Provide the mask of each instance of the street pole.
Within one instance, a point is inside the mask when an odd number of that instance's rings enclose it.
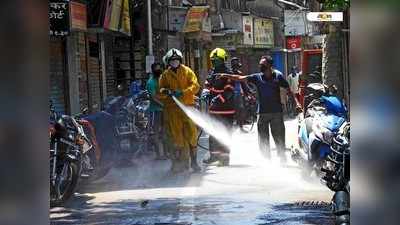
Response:
[[[153,51],[152,34],[152,27],[151,10],[151,0],[147,0],[147,7],[148,25],[148,54],[149,56],[153,56]]]

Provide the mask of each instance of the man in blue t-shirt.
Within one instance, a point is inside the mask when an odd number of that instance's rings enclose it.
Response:
[[[260,107],[259,108],[258,133],[259,144],[260,150],[264,153],[267,158],[271,157],[269,132],[269,128],[271,128],[271,132],[277,147],[278,154],[281,158],[281,162],[285,162],[286,158],[284,153],[285,149],[285,129],[283,117],[283,113],[280,95],[280,87],[287,89],[288,93],[293,94],[290,90],[288,82],[284,78],[280,71],[273,69],[273,60],[271,56],[262,56],[259,63],[260,69],[260,73],[245,76],[225,74],[219,74],[223,77],[229,77],[232,79],[242,81],[246,80],[255,84],[258,90]],[[301,110],[301,106],[295,97],[297,110]]]

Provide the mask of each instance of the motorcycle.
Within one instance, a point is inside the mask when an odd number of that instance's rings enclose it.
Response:
[[[332,199],[333,211],[336,217],[336,224],[344,225],[349,223],[350,209],[349,211],[350,187],[350,124],[347,114],[347,110],[342,100],[337,97],[332,89],[318,83],[312,83],[306,87],[313,90],[305,97],[305,102],[309,102],[299,123],[299,141],[300,149],[292,149],[292,156],[293,160],[299,163],[303,168],[303,175],[308,176],[314,171],[328,188],[335,193]]]
[[[142,90],[133,96],[125,97],[117,97],[111,100],[106,105],[106,110],[110,111],[109,108],[113,108],[112,113],[115,119],[115,128],[119,143],[119,147],[122,153],[134,153],[134,158],[144,153],[149,152],[148,150],[152,148],[150,140],[151,133],[150,120],[150,115],[148,111],[150,104],[150,94],[146,91]],[[135,145],[136,147],[134,151],[131,150]]]
[[[49,129],[50,147],[50,205],[53,206],[59,205],[64,203],[71,197],[75,190],[82,172],[91,169],[91,165],[84,160],[87,154],[92,148],[90,141],[85,134],[82,126],[73,117],[66,115],[59,116],[54,110],[51,103],[50,108],[50,125]]]

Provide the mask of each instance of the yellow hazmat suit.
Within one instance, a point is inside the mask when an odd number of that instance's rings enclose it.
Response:
[[[164,128],[170,140],[178,150],[185,151],[184,155],[188,154],[190,149],[197,147],[197,130],[196,126],[191,119],[187,117],[185,113],[175,103],[172,98],[163,95],[162,100],[164,104]],[[188,106],[195,106],[195,95],[200,89],[195,73],[188,67],[182,64],[181,64],[175,73],[172,69],[167,69],[161,76],[159,82],[159,89],[163,88],[173,90],[181,90],[184,94],[177,100]]]

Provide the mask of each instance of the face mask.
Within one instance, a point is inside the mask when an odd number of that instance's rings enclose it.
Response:
[[[169,65],[173,68],[178,68],[180,64],[180,61],[178,60],[174,60],[170,61]]]
[[[212,63],[214,67],[215,68],[219,68],[223,66],[224,65],[224,61],[218,58],[213,60],[212,59]]]

